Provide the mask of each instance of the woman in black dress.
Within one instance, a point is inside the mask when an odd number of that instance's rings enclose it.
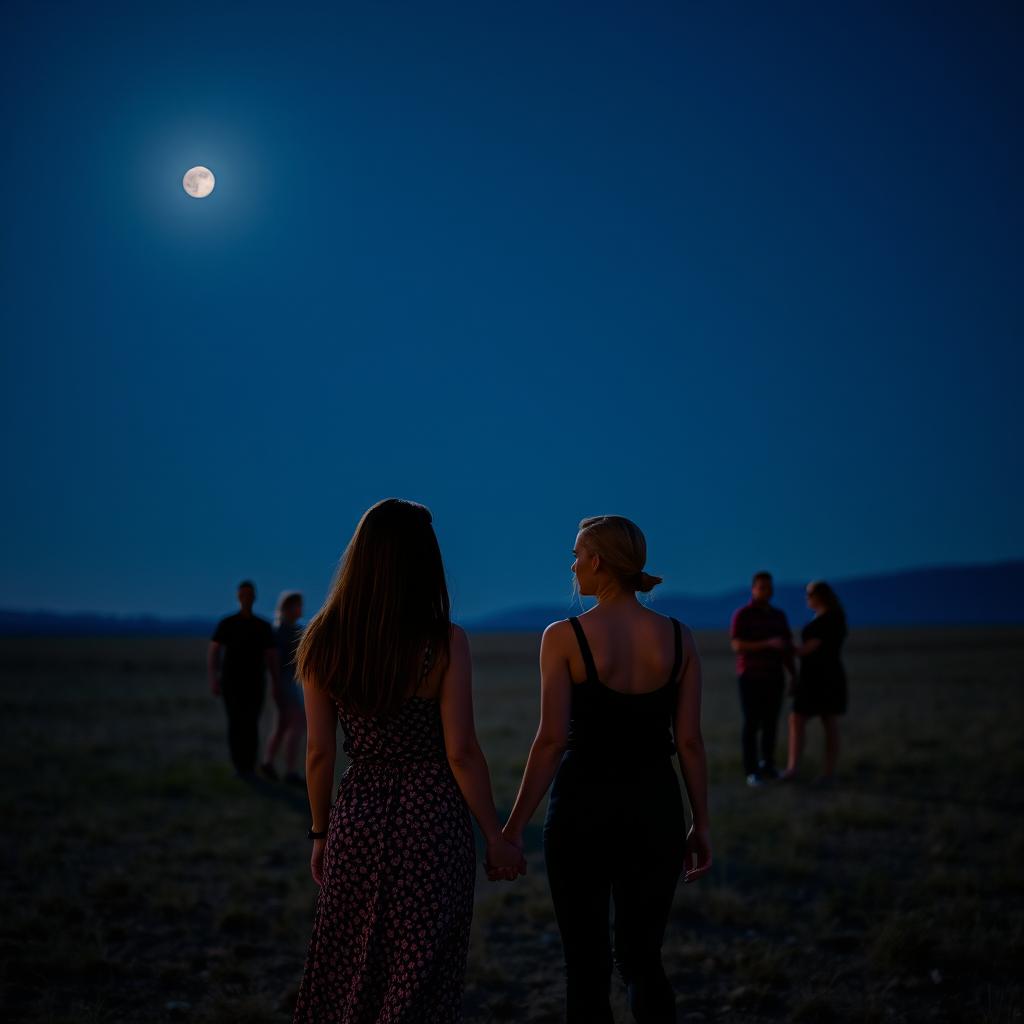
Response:
[[[520,847],[530,818],[553,781],[544,830],[545,860],[565,957],[568,1023],[573,1024],[613,1024],[608,991],[613,960],[625,984],[635,1020],[652,1024],[675,1021],[675,997],[660,960],[663,937],[680,873],[691,882],[709,870],[711,859],[705,756],[700,724],[701,668],[691,632],[677,621],[651,611],[637,600],[637,591],[648,592],[662,580],[645,572],[646,544],[640,528],[620,516],[600,516],[582,520],[574,547],[573,571],[580,594],[596,596],[598,605],[579,617],[557,622],[546,628],[541,645],[541,717],[516,801],[504,836]],[[672,756],[678,752],[693,818],[689,831]],[[614,946],[609,921],[610,902],[614,902]]]
[[[793,704],[789,722],[789,749],[787,770],[781,775],[785,781],[795,778],[804,746],[807,719],[815,717],[822,718],[825,736],[825,763],[821,780],[826,783],[834,780],[839,751],[839,731],[838,718],[847,710],[847,680],[840,652],[847,635],[846,617],[841,604],[833,589],[825,581],[814,581],[807,586],[806,595],[807,605],[816,615],[802,630],[802,644],[794,651],[800,658],[800,670],[793,694]]]
[[[524,867],[521,852],[502,838],[486,763],[474,731],[469,647],[465,633],[451,623],[444,570],[429,511],[421,505],[389,498],[366,511],[347,549],[330,595],[305,632],[298,651],[298,673],[304,684],[308,728],[307,785],[312,816],[312,876],[320,890],[294,1020],[305,1024],[454,1024],[461,1019],[463,986],[473,901],[475,850],[470,813],[484,832],[489,866],[512,878]],[[339,718],[351,762],[331,806]]]

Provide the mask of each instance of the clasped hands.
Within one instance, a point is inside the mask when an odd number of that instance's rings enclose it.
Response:
[[[527,866],[524,854],[522,837],[511,832],[506,828],[499,836],[487,842],[484,865],[489,881],[514,881],[518,876],[527,874]]]
[[[490,881],[512,881],[527,872],[522,836],[506,829],[500,836],[488,842],[484,865]],[[712,862],[710,836],[707,829],[691,826],[686,839],[686,849],[683,870],[683,881],[689,883],[697,880],[709,872]]]

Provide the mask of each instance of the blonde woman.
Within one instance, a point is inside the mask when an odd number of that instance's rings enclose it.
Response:
[[[283,591],[278,598],[274,619],[274,634],[280,668],[279,677],[273,689],[273,697],[276,708],[276,725],[268,740],[264,761],[261,765],[261,774],[276,782],[279,776],[273,763],[279,749],[284,743],[286,772],[283,780],[290,785],[305,786],[305,780],[298,770],[301,743],[305,730],[305,715],[302,688],[295,676],[295,659],[302,632],[299,622],[303,608],[302,593],[295,591]]]
[[[612,1024],[609,989],[612,959],[626,984],[631,1007],[637,1022],[675,1021],[675,997],[661,964],[661,946],[676,886],[683,869],[688,883],[704,875],[712,865],[705,756],[700,723],[702,667],[689,629],[643,606],[636,597],[663,581],[645,572],[646,541],[639,527],[621,516],[598,516],[582,520],[574,543],[572,571],[580,594],[597,597],[597,605],[579,617],[553,623],[544,632],[541,647],[541,717],[516,802],[503,834],[521,848],[526,825],[553,781],[544,832],[545,860],[565,957],[568,1024]],[[671,759],[678,754],[694,820],[687,831],[681,793]],[[614,945],[610,936],[609,903],[614,902]]]

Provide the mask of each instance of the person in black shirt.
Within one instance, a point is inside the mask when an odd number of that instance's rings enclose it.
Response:
[[[757,787],[780,776],[775,765],[776,732],[785,690],[785,672],[795,679],[796,673],[791,632],[785,613],[770,604],[773,593],[773,581],[770,573],[762,571],[754,574],[751,585],[751,601],[734,613],[730,629],[731,645],[736,655],[737,673],[742,714],[742,746],[744,771],[748,785]],[[760,760],[757,752],[760,737]]]
[[[208,648],[208,680],[213,696],[223,696],[228,724],[228,740],[231,759],[239,776],[246,779],[254,777],[258,745],[258,726],[263,704],[268,669],[275,691],[278,686],[279,667],[276,643],[270,623],[252,614],[256,593],[253,582],[243,581],[238,587],[239,613],[222,619],[217,626]]]
[[[804,746],[807,718],[821,717],[825,734],[825,767],[820,781],[831,782],[834,778],[839,749],[838,717],[847,710],[847,680],[841,657],[841,649],[847,634],[845,613],[833,589],[822,580],[808,584],[806,595],[808,606],[816,615],[802,630],[802,644],[795,649],[801,660],[799,674],[793,689],[793,704],[789,722],[789,747],[788,764],[782,778],[789,780],[795,777]]]

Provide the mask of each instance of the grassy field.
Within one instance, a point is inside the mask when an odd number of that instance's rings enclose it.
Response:
[[[1024,1019],[1024,988],[1016,975],[1024,961],[1024,629],[862,632],[848,646],[852,709],[845,722],[840,786],[829,791],[805,783],[748,790],[739,769],[737,697],[725,635],[701,635],[706,680],[705,729],[710,759],[715,867],[706,881],[679,889],[664,951],[684,1022],[1010,1022]],[[303,795],[269,783],[249,787],[235,780],[227,761],[222,707],[205,692],[204,640],[7,640],[0,641],[2,872],[2,1020],[13,1022],[286,1022],[301,974],[315,891],[308,874],[307,812]],[[563,994],[560,949],[539,854],[539,812],[530,839],[530,875],[513,885],[491,886],[480,874],[466,994],[467,1022],[558,1022]],[[487,636],[474,638],[478,723],[501,807],[511,802],[536,721],[536,636]],[[810,781],[820,761],[820,730],[812,728],[805,774]],[[629,1020],[616,987],[618,1020]]]

